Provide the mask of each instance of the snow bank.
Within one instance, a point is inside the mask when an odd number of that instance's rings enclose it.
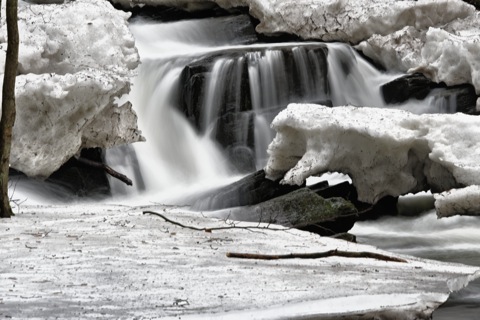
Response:
[[[480,275],[478,267],[432,261],[390,253],[374,247],[323,237],[297,230],[280,231],[278,226],[270,225],[268,229],[229,229],[201,232],[183,228],[166,222],[155,216],[143,215],[141,211],[149,209],[162,213],[178,222],[199,227],[221,227],[232,226],[224,221],[210,219],[172,207],[117,205],[35,206],[23,204],[14,218],[0,221],[0,252],[4,266],[0,280],[0,317],[18,319],[38,318],[83,319],[97,318],[228,319],[257,319],[302,318],[429,319],[433,310],[445,301],[453,290],[458,290]],[[295,259],[271,261],[259,260],[238,260],[225,257],[227,252],[279,254],[320,252],[336,249],[349,252],[367,251],[407,259],[406,263],[380,261],[376,259],[331,257],[323,259]],[[237,226],[268,227],[264,224],[236,223]]]
[[[395,196],[431,189],[436,192],[473,185],[480,185],[480,142],[477,138],[480,134],[480,118],[461,114],[442,115],[438,114],[415,115],[402,110],[370,108],[342,107],[331,108],[317,105],[292,104],[275,118],[272,125],[278,133],[268,149],[270,157],[265,169],[268,177],[275,179],[283,177],[283,183],[300,185],[310,176],[330,171],[349,174],[358,191],[359,200],[372,203],[387,195]]]
[[[426,29],[420,29],[409,26],[389,35],[375,35],[357,46],[364,54],[380,63],[387,69],[405,72],[421,72],[436,82],[444,82],[448,85],[467,83],[473,84],[478,95],[480,92],[480,12],[477,13],[461,20],[456,20],[440,28],[433,27]]]
[[[14,128],[11,161],[11,166],[31,176],[47,177],[83,147],[106,147],[143,140],[137,128],[136,115],[128,105],[116,106],[115,99],[130,91],[130,80],[139,62],[139,57],[134,44],[134,39],[128,28],[127,20],[130,14],[115,10],[107,1],[78,0],[67,4],[33,5],[22,2],[19,8],[20,51],[16,93],[17,101],[17,119]],[[2,15],[0,34],[1,52],[0,67],[3,71],[6,46],[6,33],[5,20]]]

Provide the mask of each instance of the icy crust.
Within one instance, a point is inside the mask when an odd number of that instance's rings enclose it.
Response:
[[[200,232],[170,224],[155,216],[141,214],[143,210],[150,209],[162,213],[180,223],[200,227],[222,227],[231,226],[230,222],[210,219],[172,207],[144,206],[133,207],[129,205],[104,205],[34,206],[24,203],[14,218],[0,222],[0,252],[4,266],[0,280],[0,317],[15,319],[44,319],[48,318],[69,319],[179,319],[372,319],[395,319],[399,320],[430,319],[432,311],[445,301],[453,290],[459,290],[470,281],[480,276],[480,268],[416,258],[387,252],[374,247],[323,237],[298,230],[283,230],[280,226],[270,225],[268,229],[229,229]],[[233,259],[225,256],[227,252],[278,254],[322,252],[335,249],[349,252],[367,251],[407,259],[406,263],[360,258],[291,259],[274,261]],[[239,227],[268,227],[264,224],[234,223]]]
[[[332,171],[349,174],[358,191],[359,200],[372,203],[387,195],[396,196],[431,189],[436,192],[473,185],[480,185],[480,142],[477,138],[480,134],[480,121],[478,117],[461,114],[442,115],[438,114],[415,115],[402,110],[352,107],[348,106],[331,108],[312,104],[291,104],[275,118],[271,126],[278,132],[268,149],[270,157],[265,169],[268,176],[275,179],[283,177],[283,183],[300,185],[310,176]]]
[[[447,217],[459,214],[464,215],[480,216],[480,188],[479,184],[460,189],[452,189],[439,194],[434,195],[435,199],[435,205],[438,218]]]
[[[47,177],[83,147],[107,147],[139,141],[143,139],[137,129],[137,117],[129,105],[117,106],[114,99],[130,92],[130,81],[139,63],[139,57],[134,44],[134,39],[128,28],[127,19],[131,15],[114,9],[107,1],[78,0],[64,4],[34,5],[21,2],[19,8],[20,52],[16,90],[17,118],[14,127],[11,160],[11,166],[30,176]],[[2,15],[2,27],[0,31],[1,52],[0,63],[4,64],[6,34],[5,21]]]
[[[364,54],[380,63],[387,69],[405,72],[421,72],[436,82],[444,82],[448,85],[467,83],[473,84],[478,95],[480,92],[480,11],[475,14],[461,20],[456,20],[440,28],[433,27],[426,29],[420,29],[409,26],[388,35],[375,35],[357,46]]]

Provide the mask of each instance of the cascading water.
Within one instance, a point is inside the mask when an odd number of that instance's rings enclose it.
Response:
[[[129,175],[144,177],[137,181],[136,185],[158,195],[179,190],[185,195],[185,186],[198,186],[203,189],[226,180],[234,174],[241,174],[262,168],[267,160],[266,150],[274,135],[269,125],[277,114],[291,102],[309,102],[327,104],[335,106],[348,104],[358,106],[387,107],[380,92],[380,86],[400,76],[380,72],[357,54],[350,46],[343,44],[300,43],[254,44],[256,38],[247,16],[238,16],[169,23],[136,22],[132,24],[132,31],[136,37],[142,63],[130,97],[139,115],[139,124],[148,142],[135,145],[140,168]],[[409,101],[395,107],[419,112],[436,111],[447,106],[446,100],[431,97],[421,102]],[[106,159],[113,165],[120,163],[113,150]],[[113,182],[113,193],[123,193],[125,188]]]

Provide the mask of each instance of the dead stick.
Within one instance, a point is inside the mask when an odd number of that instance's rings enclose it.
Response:
[[[144,211],[143,214],[148,214],[155,215],[172,224],[180,227],[192,230],[199,231],[210,232],[218,230],[239,229],[244,229],[248,230],[251,229],[257,229],[277,231],[282,231],[291,230],[288,228],[276,229],[270,228],[267,226],[263,227],[253,226],[236,226],[234,225],[222,227],[206,227],[200,228],[192,226],[182,224],[176,221],[172,220],[161,214],[157,212],[151,211]]]
[[[230,258],[254,259],[261,260],[268,260],[291,259],[315,259],[336,256],[352,258],[370,258],[385,261],[406,263],[407,261],[403,259],[389,256],[381,254],[370,252],[355,252],[335,250],[328,250],[330,251],[311,253],[293,253],[281,255],[256,254],[248,253],[243,253],[227,252],[226,256]]]
[[[104,170],[106,173],[130,186],[133,184],[131,179],[130,179],[126,176],[114,170],[110,167],[102,163],[90,160],[85,158],[80,157],[76,157],[77,161],[84,164],[89,166],[92,167]]]

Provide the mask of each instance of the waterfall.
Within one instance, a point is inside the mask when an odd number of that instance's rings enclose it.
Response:
[[[254,44],[256,39],[247,16],[238,16],[171,23],[136,22],[132,24],[142,61],[130,98],[139,117],[139,125],[148,142],[135,144],[134,150],[118,152],[114,150],[108,153],[107,160],[111,165],[138,164],[138,168],[128,174],[135,178],[138,191],[145,190],[156,194],[173,193],[178,190],[185,194],[187,189],[206,189],[227,180],[234,175],[244,174],[263,167],[267,159],[266,148],[275,136],[269,125],[276,115],[291,102],[309,102],[337,106],[348,105],[388,108],[380,92],[380,86],[400,76],[378,71],[346,44],[329,44],[310,42],[298,43]],[[448,111],[455,102],[433,94],[422,101],[410,100],[394,107],[417,112]],[[125,188],[112,181],[113,194],[125,194]],[[117,158],[133,159],[126,162]]]

